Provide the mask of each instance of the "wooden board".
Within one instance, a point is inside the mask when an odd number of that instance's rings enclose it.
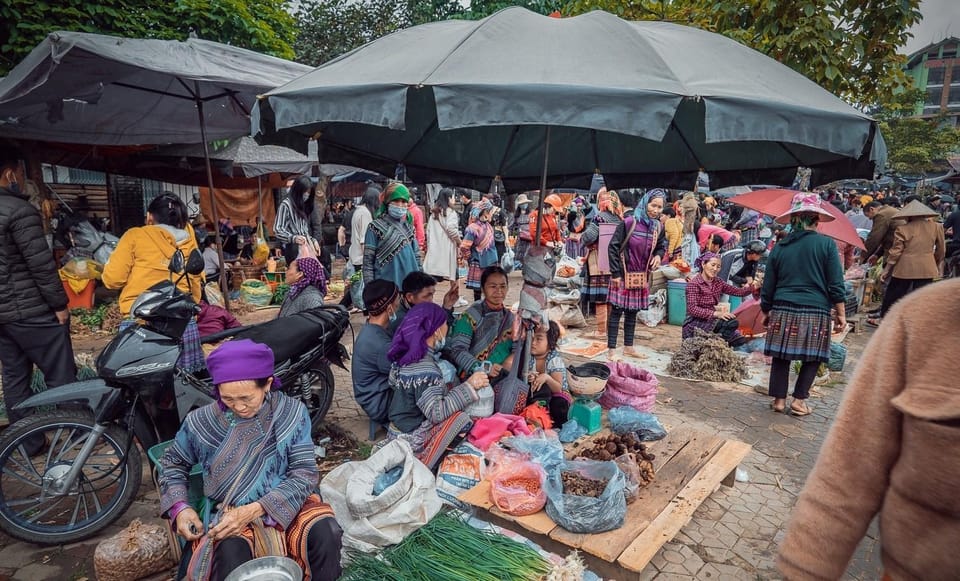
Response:
[[[637,499],[628,505],[624,525],[615,530],[597,534],[582,534],[572,533],[556,525],[544,511],[524,517],[515,517],[498,511],[490,499],[490,484],[486,480],[460,496],[461,500],[487,512],[491,520],[521,534],[533,533],[531,539],[552,551],[579,549],[590,568],[605,576],[621,579],[626,571],[640,572],[664,544],[674,537],[681,528],[688,523],[697,507],[728,478],[751,449],[747,444],[721,438],[686,428],[671,431],[666,438],[647,446],[654,455],[655,480],[640,491]],[[565,447],[565,457],[573,458],[596,438],[606,435],[610,431],[604,430]]]

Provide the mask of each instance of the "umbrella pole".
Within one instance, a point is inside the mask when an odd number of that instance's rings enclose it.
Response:
[[[549,151],[551,127],[548,125],[546,129],[544,147],[544,160],[539,199],[538,204],[535,240],[535,245],[540,247],[541,243],[542,215],[546,186],[548,170]]]
[[[259,229],[263,221],[262,206],[262,176],[258,176],[258,221],[257,225],[258,229]],[[265,239],[264,242],[268,242]]]
[[[219,227],[219,218],[215,196],[208,142],[207,142],[203,103],[199,96],[200,94],[199,83],[195,80],[196,102],[198,112],[208,185],[211,203],[211,209],[213,216],[218,257],[220,265],[219,283],[223,294],[224,306],[229,312],[230,302],[227,284],[226,269]]]

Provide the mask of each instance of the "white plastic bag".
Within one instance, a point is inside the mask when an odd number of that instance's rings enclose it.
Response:
[[[551,304],[558,304],[579,305],[581,297],[581,293],[579,289],[573,288],[565,291],[556,290],[558,289],[551,290],[548,299]]]
[[[649,297],[648,304],[648,309],[644,310],[640,312],[640,317],[643,323],[649,327],[655,327],[665,319],[667,313],[666,302],[667,293],[666,289],[661,289]]]
[[[442,503],[437,493],[435,479],[431,471],[415,457],[410,445],[402,440],[393,440],[366,460],[346,463],[334,469],[320,482],[320,493],[325,502],[329,503],[343,532],[343,552],[351,549],[371,553],[383,547],[401,542],[405,537],[427,523],[439,512]],[[398,481],[376,496],[372,494],[374,484],[378,476],[398,465],[404,466]]]
[[[501,267],[505,272],[509,273],[514,270],[515,262],[515,255],[513,249],[507,248],[500,262]]]

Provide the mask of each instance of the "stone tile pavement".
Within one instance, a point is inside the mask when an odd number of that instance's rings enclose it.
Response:
[[[773,562],[791,511],[842,397],[845,380],[853,370],[869,334],[848,336],[847,373],[834,375],[829,383],[816,388],[810,401],[815,413],[802,419],[773,413],[768,407],[769,399],[744,385],[718,384],[663,378],[656,411],[668,429],[686,426],[747,442],[754,447],[742,465],[748,479],[731,488],[721,487],[696,511],[692,520],[671,542],[667,543],[639,576],[621,578],[664,581],[693,579],[714,581],[780,579]],[[43,580],[94,579],[93,553],[98,541],[124,528],[135,517],[156,521],[157,494],[146,470],[140,494],[131,509],[101,537],[62,547],[37,547],[0,535],[0,579]],[[365,441],[368,437],[368,422],[353,398],[349,372],[335,368],[336,393],[328,418]],[[876,579],[880,578],[879,546],[875,524],[859,548],[846,574],[849,579]],[[666,325],[651,329],[640,328],[638,342],[658,348],[675,348],[679,343],[679,328]],[[511,300],[515,301],[519,285],[511,275]],[[364,320],[358,314],[351,320],[357,333]],[[348,330],[343,343],[352,347],[353,335]],[[443,284],[438,287],[437,301],[447,289]],[[168,573],[155,575],[152,579],[168,579]]]

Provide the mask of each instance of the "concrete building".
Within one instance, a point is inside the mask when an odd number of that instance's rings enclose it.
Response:
[[[919,116],[930,117],[943,113],[947,114],[947,122],[955,126],[960,126],[960,39],[952,36],[938,42],[927,46],[909,55],[906,70],[907,74],[912,77],[915,86],[925,92],[924,102],[916,104],[915,114]]]

